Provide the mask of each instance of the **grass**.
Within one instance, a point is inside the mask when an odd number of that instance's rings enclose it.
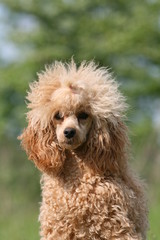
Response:
[[[9,215],[5,216],[1,216],[2,220],[1,218],[0,229],[1,229],[0,234],[0,239],[6,240],[10,239],[15,240],[26,240],[30,239],[37,240],[39,239],[38,233],[39,229],[39,225],[37,220],[38,212],[37,208],[32,206],[31,208],[31,205],[29,209],[26,204],[23,209],[21,208],[18,210],[11,212]]]
[[[154,194],[155,196],[156,194],[156,199],[154,195],[154,199],[153,198],[150,204],[150,210],[149,217],[150,229],[148,235],[148,240],[158,240],[160,239],[159,235],[160,237],[160,193],[159,188],[157,188],[157,192],[155,189]]]
[[[39,205],[36,197],[34,204],[31,199],[26,195],[25,188],[20,192],[16,188],[14,193],[10,189],[4,190],[2,195],[1,198],[0,213],[1,211],[0,218],[0,239],[6,240],[10,239],[15,240],[26,240],[30,239],[37,240],[39,239],[38,231],[39,232],[38,214],[39,210]]]
[[[0,194],[1,192],[0,199],[0,239],[6,240],[10,239],[15,240],[29,240],[27,239],[35,240],[39,240],[39,222],[38,224],[39,205],[40,199],[39,174],[38,170],[36,170],[31,162],[27,161],[25,156],[17,144],[15,145],[11,144],[11,146],[8,142],[3,147],[1,143],[0,150],[1,154],[0,163]]]

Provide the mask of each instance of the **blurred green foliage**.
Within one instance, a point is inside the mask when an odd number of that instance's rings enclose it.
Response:
[[[0,239],[11,239],[15,240],[38,239],[38,225],[37,221],[38,207],[35,203],[40,200],[39,179],[38,172],[29,161],[25,161],[26,155],[20,150],[19,143],[15,139],[25,125],[25,115],[26,109],[24,99],[29,82],[36,79],[36,72],[44,69],[44,65],[49,64],[56,60],[69,61],[73,55],[78,64],[83,60],[89,60],[93,59],[101,65],[109,66],[115,77],[121,84],[121,90],[127,97],[127,101],[130,106],[128,114],[129,118],[128,124],[131,131],[131,138],[133,145],[133,159],[132,164],[147,181],[151,190],[149,192],[151,209],[150,214],[151,230],[148,238],[158,240],[160,232],[158,223],[160,211],[158,204],[160,200],[160,192],[158,186],[160,178],[159,172],[160,162],[160,111],[160,73],[160,1],[156,0],[127,1],[123,0],[81,0],[77,1],[69,0],[27,0],[1,0],[0,9],[0,20],[3,27],[1,32],[2,54],[0,58],[0,129],[1,143],[0,147],[1,155],[0,160],[1,164],[0,185],[2,193],[0,224]],[[10,51],[5,48],[9,47]]]

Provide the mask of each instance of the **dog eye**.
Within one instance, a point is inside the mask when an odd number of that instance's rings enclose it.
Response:
[[[83,119],[81,120],[83,120],[87,119],[89,115],[88,114],[84,112],[80,112],[77,117],[78,117],[79,120]]]
[[[59,112],[57,112],[54,117],[56,120],[62,120],[63,118],[62,114]]]

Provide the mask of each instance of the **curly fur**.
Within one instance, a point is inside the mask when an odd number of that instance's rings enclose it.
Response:
[[[80,239],[89,240],[137,240],[146,239],[147,221],[147,213],[146,202],[144,194],[144,186],[130,169],[127,162],[128,156],[128,147],[129,143],[127,133],[127,129],[123,121],[124,114],[126,107],[124,98],[118,90],[118,86],[106,68],[98,68],[94,62],[87,63],[83,61],[78,69],[73,60],[68,64],[64,64],[60,62],[56,62],[39,75],[39,80],[31,84],[27,99],[29,100],[28,106],[29,110],[27,114],[28,126],[23,132],[20,137],[23,148],[27,151],[28,156],[43,173],[41,182],[42,188],[42,201],[39,218],[41,223],[41,230],[40,232],[42,240],[76,240]],[[59,142],[58,128],[63,131],[63,125],[65,121],[70,121],[81,134],[82,142],[76,147],[67,147]],[[90,122],[87,126],[86,120],[81,123],[76,119],[76,112],[83,110],[89,114]],[[55,113],[59,110],[64,113],[64,119],[58,124],[54,119]],[[80,130],[86,124],[86,130]]]

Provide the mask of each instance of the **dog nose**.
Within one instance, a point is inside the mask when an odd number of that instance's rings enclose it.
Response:
[[[65,137],[69,139],[73,137],[75,135],[76,131],[74,128],[66,128],[64,131],[64,133]]]

